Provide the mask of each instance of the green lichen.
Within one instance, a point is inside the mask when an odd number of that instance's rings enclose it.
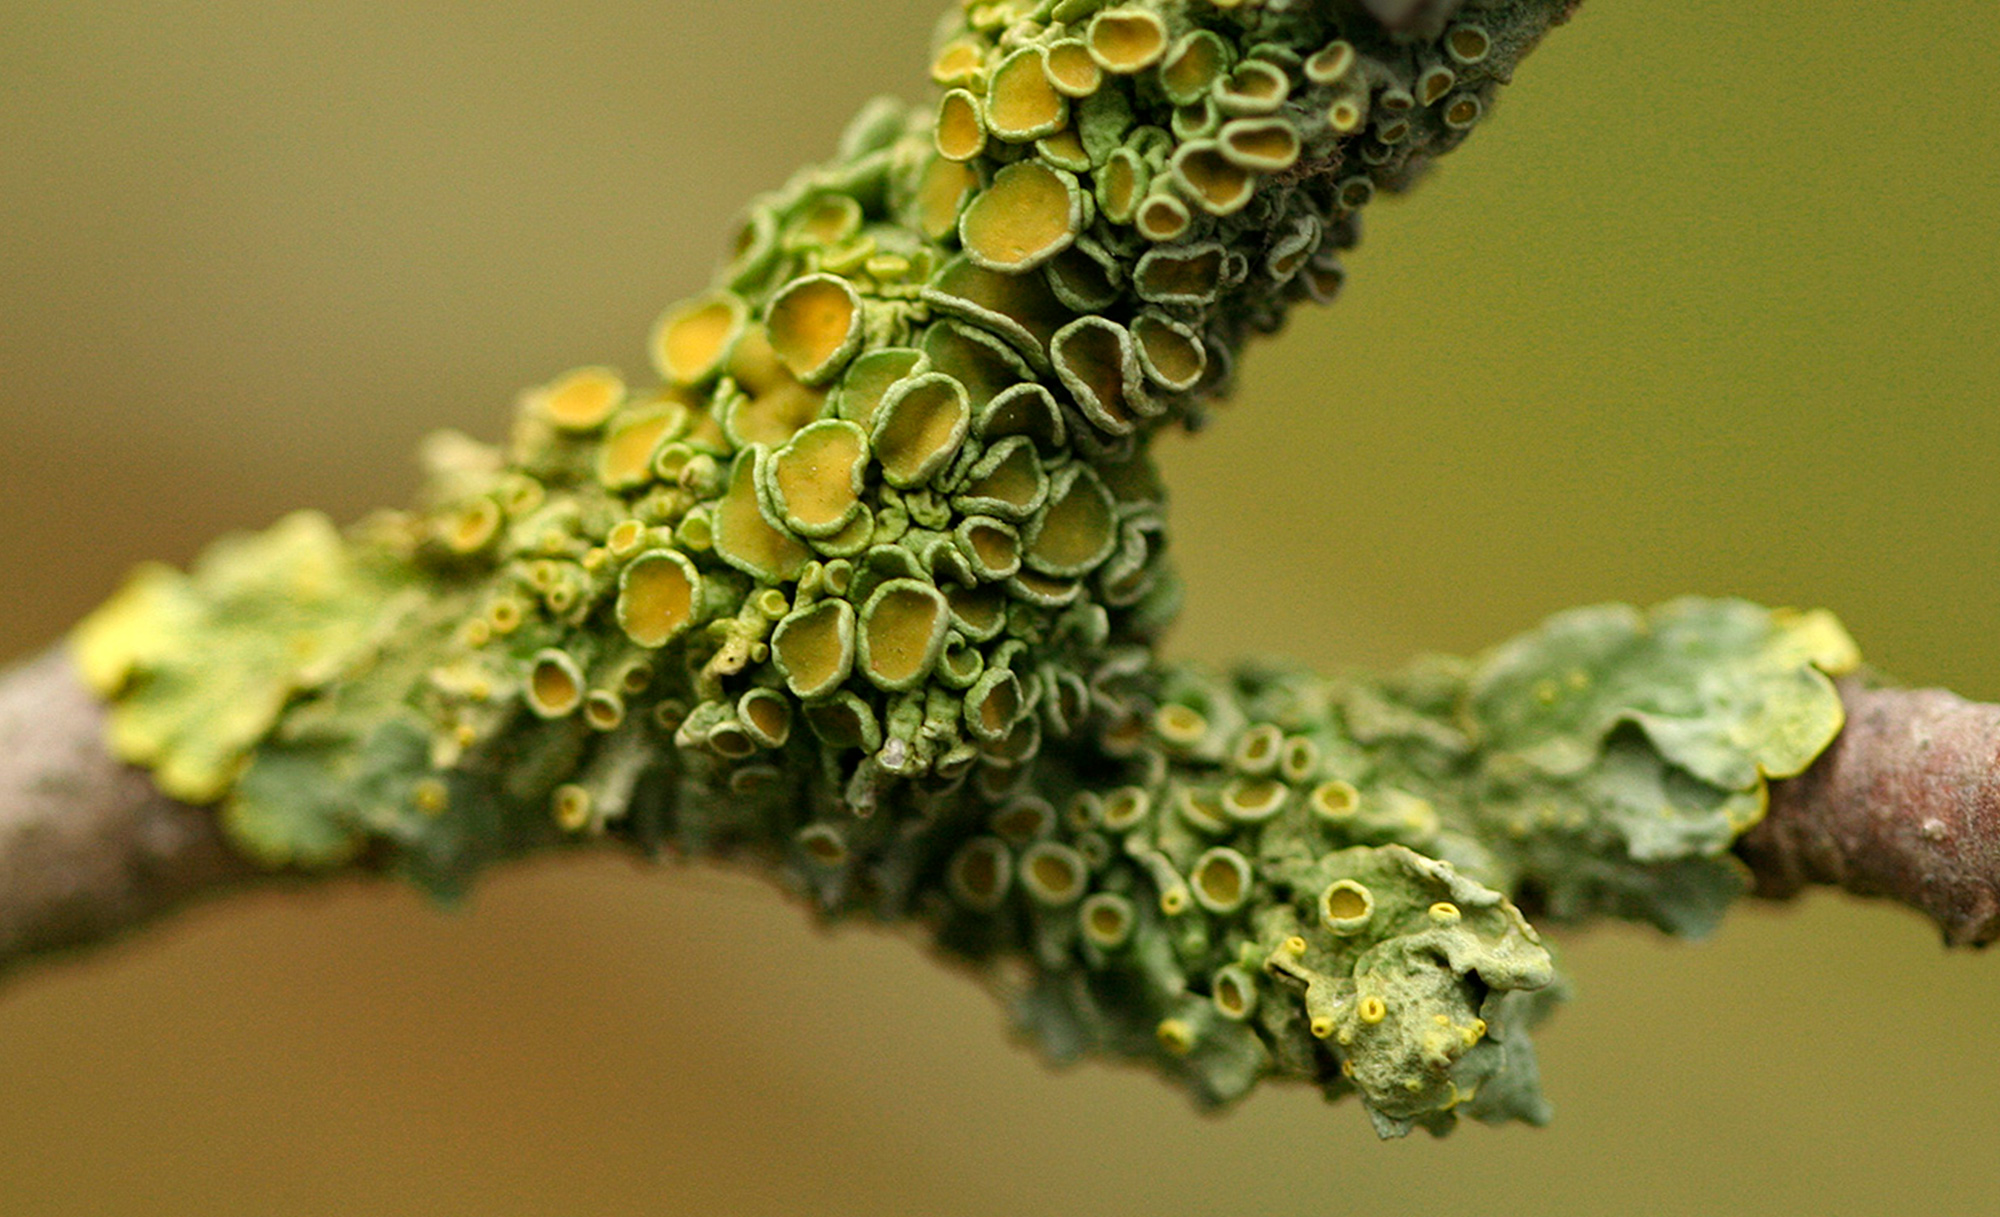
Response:
[[[211,803],[230,791],[291,700],[342,681],[393,642],[425,606],[422,591],[369,546],[348,544],[321,515],[297,512],[263,534],[228,539],[210,548],[190,578],[161,565],[143,568],[80,628],[74,640],[85,680],[101,691],[120,694],[111,724],[112,746],[126,760],[150,767],[164,792],[190,802]]]
[[[1559,991],[1552,960],[1516,902],[1559,920],[1611,914],[1698,932],[1742,885],[1729,845],[1762,812],[1765,778],[1799,771],[1839,729],[1839,702],[1826,676],[1854,662],[1833,621],[1715,600],[1577,611],[1474,661],[1428,660],[1387,679],[1329,679],[1274,665],[1211,673],[1156,657],[1178,600],[1151,437],[1199,424],[1250,336],[1278,329],[1290,304],[1334,296],[1362,206],[1462,140],[1526,50],[1568,9],[1561,0],[1470,2],[1441,30],[1392,35],[1360,6],[1335,0],[981,0],[961,5],[940,30],[934,106],[870,105],[828,161],[753,202],[712,288],[666,311],[650,341],[657,386],[582,367],[528,393],[504,450],[450,437],[432,444],[425,503],[339,534],[310,514],[215,549],[188,576],[149,568],[77,633],[82,670],[113,705],[113,745],[181,798],[216,802],[238,844],[270,864],[329,865],[367,849],[443,895],[499,857],[609,834],[648,849],[757,857],[823,913],[919,922],[961,958],[1026,962],[1008,995],[1023,1030],[1058,1060],[1087,1052],[1146,1060],[1217,1104],[1274,1075],[1358,1095],[1383,1134],[1545,1114],[1527,1031]]]

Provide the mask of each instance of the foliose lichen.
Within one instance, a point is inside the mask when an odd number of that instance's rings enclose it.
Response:
[[[1550,954],[1516,902],[1563,921],[1607,913],[1698,933],[1743,884],[1728,845],[1762,813],[1765,778],[1801,771],[1840,727],[1840,704],[1827,677],[1856,661],[1833,620],[1720,600],[1578,610],[1473,661],[1428,660],[1387,679],[1330,679],[1270,665],[1214,674],[1155,656],[1178,599],[1151,436],[1199,424],[1250,335],[1277,330],[1291,303],[1334,296],[1360,208],[1466,137],[1518,60],[1569,7],[1563,0],[1473,0],[1436,27],[1392,34],[1362,5],[1334,0],[967,0],[940,27],[933,106],[871,103],[831,159],[752,203],[711,289],[666,311],[650,338],[655,384],[584,366],[526,393],[504,449],[449,435],[432,441],[424,506],[370,518],[343,535],[309,513],[214,548],[188,575],[149,567],[77,632],[79,666],[113,706],[113,746],[180,799],[217,803],[237,844],[271,865],[325,866],[371,850],[443,896],[496,858],[607,833],[650,848],[760,859],[825,915],[920,921],[955,955],[1028,965],[1009,995],[1023,1030],[1057,1060],[1093,1052],[1150,1061],[1209,1104],[1232,1100],[1269,1075],[1357,1094],[1384,1136],[1479,1119],[1545,1118],[1527,1031],[1559,988]]]

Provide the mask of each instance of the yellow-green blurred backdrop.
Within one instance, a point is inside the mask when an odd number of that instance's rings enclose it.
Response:
[[[593,862],[501,874],[448,916],[391,887],[255,897],[201,910],[86,961],[11,979],[0,993],[0,1214],[467,1214],[1856,1213],[1986,1214],[2000,1209],[2000,959],[1944,954],[1915,917],[1822,896],[1785,911],[1749,910],[1700,947],[1610,929],[1566,941],[1580,995],[1540,1036],[1556,1124],[1378,1146],[1358,1110],[1275,1088],[1213,1121],[1146,1076],[1095,1065],[1054,1076],[1009,1044],[985,995],[901,938],[856,927],[822,935],[769,889],[719,870]],[[1528,64],[1492,121],[1412,198],[1376,207],[1343,304],[1307,315],[1249,360],[1239,399],[1199,441],[1166,446],[1189,609],[1174,646],[1189,656],[1281,649],[1328,668],[1485,645],[1572,602],[1706,592],[1836,608],[1876,662],[1907,679],[2000,698],[1999,92],[2000,13],[1962,0],[1594,0]],[[642,335],[663,304],[700,286],[734,208],[831,144],[846,115],[875,90],[916,96],[934,0],[484,3],[5,0],[0,23],[0,659],[44,645],[142,557],[187,558],[205,537],[311,504],[345,518],[409,493],[415,439],[446,424],[493,438],[518,387],[583,361],[643,368]]]

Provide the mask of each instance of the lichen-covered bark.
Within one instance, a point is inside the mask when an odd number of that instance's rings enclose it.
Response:
[[[439,888],[555,831],[600,831],[623,820],[639,778],[662,754],[715,766],[736,795],[777,755],[807,754],[823,801],[866,811],[903,789],[1027,765],[1048,740],[1134,733],[1148,708],[1114,692],[1143,669],[1180,596],[1166,553],[1165,495],[1148,453],[1154,434],[1199,423],[1250,336],[1278,328],[1289,306],[1335,294],[1360,212],[1376,191],[1464,140],[1518,60],[1568,8],[1554,0],[1496,0],[1411,33],[1333,0],[1243,4],[1013,0],[967,5],[940,30],[931,107],[877,101],[852,123],[835,158],[752,203],[713,288],[666,311],[652,337],[658,386],[641,387],[608,368],[578,368],[527,394],[508,448],[439,440],[423,510],[379,515],[344,537],[310,514],[215,548],[192,577],[149,568],[79,631],[76,653],[92,686],[118,701],[111,739],[177,798],[220,801],[237,841],[271,863],[334,863],[375,839],[392,843],[407,870]]]
[[[1475,691],[1427,684],[1421,710],[1384,686],[1350,724],[1347,685],[1298,675],[1215,677],[1159,666],[1152,651],[1179,600],[1150,440],[1164,428],[1196,426],[1251,336],[1277,330],[1291,305],[1333,297],[1364,205],[1464,139],[1566,2],[1514,0],[1377,15],[1348,3],[1011,0],[964,5],[940,30],[930,106],[877,102],[852,123],[835,157],[753,203],[711,290],[667,310],[652,336],[657,387],[586,366],[529,393],[507,449],[440,441],[423,510],[384,514],[343,536],[309,514],[215,548],[190,576],[151,568],[81,628],[75,649],[86,678],[115,703],[111,742],[181,799],[217,801],[235,842],[268,865],[332,866],[368,849],[435,891],[453,891],[487,862],[577,836],[765,856],[826,912],[924,919],[961,954],[1029,954],[1042,976],[1018,1008],[1054,1054],[1093,1049],[1151,1058],[1215,1102],[1274,1072],[1361,1092],[1385,1131],[1448,1126],[1458,1105],[1495,1117],[1538,1113],[1521,1016],[1484,1003],[1550,984],[1549,962],[1499,967],[1490,935],[1525,934],[1504,893],[1561,865],[1487,845],[1464,786],[1479,780],[1528,820],[1571,795],[1579,848],[1618,842],[1571,774],[1488,773],[1462,723]],[[1384,923],[1323,944],[1325,867],[1374,876]],[[1459,894],[1461,921],[1402,927],[1396,888]],[[1373,987],[1397,996],[1378,1019],[1346,1017]],[[1546,885],[1594,909],[1607,882]],[[1666,770],[1640,763],[1621,779],[1642,795]],[[1397,715],[1431,728],[1405,740]]]
[[[177,798],[216,803],[233,843],[268,867],[335,867],[364,854],[448,894],[491,861],[573,840],[757,857],[823,914],[917,922],[960,957],[1028,964],[1010,999],[1023,1027],[1053,1057],[1099,1052],[1147,1060],[1212,1104],[1279,1076],[1358,1096],[1383,1134],[1545,1114],[1527,1030],[1559,991],[1553,961],[1520,908],[1562,921],[1616,915],[1696,934],[1746,885],[1731,843],[1764,812],[1767,778],[1799,773],[1840,729],[1832,681],[1857,658],[1833,619],[1720,600],[1578,610],[1472,660],[1430,659],[1388,678],[1331,678],[1269,665],[1218,673],[1160,662],[1154,648],[1178,601],[1151,438],[1199,423],[1251,337],[1278,329],[1292,304],[1332,298],[1363,206],[1463,140],[1566,0],[1363,5],[1325,0],[1003,0],[964,4],[939,35],[933,105],[874,104],[853,123],[835,157],[753,203],[712,288],[666,311],[652,337],[657,385],[580,367],[528,393],[506,448],[439,439],[424,504],[342,532],[312,514],[216,546],[190,574],[149,568],[79,630],[80,671],[113,704],[109,741]]]

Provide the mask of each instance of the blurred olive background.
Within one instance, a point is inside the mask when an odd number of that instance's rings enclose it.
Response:
[[[502,873],[453,914],[386,886],[250,897],[202,909],[110,951],[8,980],[0,1000],[0,1213],[22,1214],[1225,1213],[1992,1213],[2000,1199],[2000,959],[1943,953],[1916,917],[1828,896],[1743,914],[1698,947],[1617,928],[1564,938],[1580,994],[1539,1037],[1557,1123],[1377,1145],[1359,1110],[1276,1087],[1211,1120],[1146,1075],[1092,1064],[1055,1076],[1006,1040],[998,1008],[903,937],[854,927],[823,934],[763,884],[715,869],[596,861]],[[1475,650],[1572,603],[1702,592],[1837,609],[1873,660],[1907,680],[2000,699],[1999,196],[1999,13],[1958,0],[1845,6],[1810,0],[1594,0],[1531,61],[1491,122],[1411,198],[1376,206],[1345,298],[1252,356],[1237,400],[1198,441],[1165,445],[1190,604],[1175,649],[1204,659],[1277,648],[1324,667],[1389,664],[1418,649]],[[917,97],[935,0],[419,4],[6,0],[0,28],[0,660],[43,647],[143,557],[185,561],[205,538],[311,504],[344,519],[410,493],[417,437],[444,425],[495,438],[518,388],[584,361],[643,369],[642,337],[662,305],[701,286],[735,208],[832,144],[845,117],[875,90]]]

